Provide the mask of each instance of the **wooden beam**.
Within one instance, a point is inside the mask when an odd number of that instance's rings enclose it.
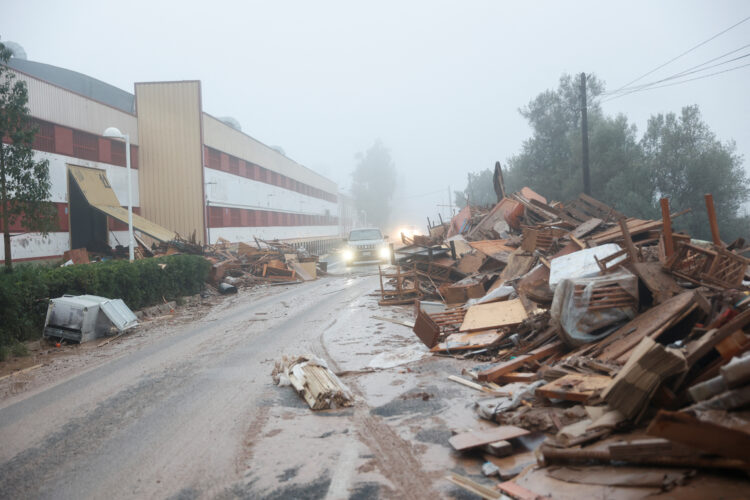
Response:
[[[750,461],[750,434],[737,429],[731,428],[700,420],[687,413],[679,412],[670,412],[661,410],[650,424],[646,432],[649,435],[665,438],[716,455]]]
[[[515,358],[498,364],[493,367],[478,373],[479,380],[486,381],[497,381],[501,376],[512,372],[524,365],[525,363],[547,357],[557,353],[562,347],[562,341],[557,341],[544,346],[540,347],[527,354],[519,356]]]
[[[669,209],[669,198],[662,198],[660,201],[663,223],[663,232],[665,253],[667,258],[671,257],[674,252],[674,243],[671,224],[671,219]]]
[[[712,194],[705,194],[705,200],[708,216],[713,242],[716,246],[723,246],[719,235],[719,231]]]
[[[624,246],[628,253],[630,257],[631,263],[639,262],[638,251],[633,243],[631,235],[625,218],[620,218],[619,223],[622,233]]]

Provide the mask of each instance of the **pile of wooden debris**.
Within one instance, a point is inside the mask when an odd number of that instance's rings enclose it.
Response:
[[[435,354],[477,359],[477,368],[453,379],[477,390],[476,409],[478,416],[499,426],[455,435],[450,442],[455,450],[485,459],[484,473],[500,477],[491,488],[455,474],[449,480],[486,498],[500,498],[501,492],[515,498],[534,498],[572,490],[581,497],[618,497],[613,488],[624,486],[650,492],[668,489],[710,471],[750,472],[750,280],[744,240],[726,245],[720,238],[711,196],[705,196],[713,242],[692,240],[689,235],[674,233],[668,200],[662,200],[662,220],[631,219],[586,194],[569,203],[551,203],[526,187],[521,192],[503,197],[493,209],[476,217],[472,207],[465,208],[451,222],[430,228],[430,234],[396,250],[398,270],[385,270],[386,280],[397,280],[397,287],[381,287],[382,304],[414,302],[415,310],[414,332]]]
[[[221,289],[227,287],[250,286],[263,283],[295,283],[317,279],[318,273],[324,273],[324,269],[318,269],[318,256],[310,255],[304,248],[296,248],[283,242],[255,239],[255,246],[243,242],[232,243],[222,239],[206,249],[205,256],[212,264],[210,279],[213,284]]]

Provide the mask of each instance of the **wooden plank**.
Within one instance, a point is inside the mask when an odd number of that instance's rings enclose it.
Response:
[[[536,389],[536,394],[543,396],[549,399],[559,399],[585,403],[593,396],[597,395],[613,381],[610,377],[603,375],[574,373],[567,375]]]
[[[662,226],[662,221],[645,221],[637,219],[627,219],[627,227],[632,237],[633,236],[655,230],[661,230]],[[622,238],[622,232],[619,226],[594,236],[592,239],[597,245],[601,245],[605,243],[613,242]]]
[[[695,305],[694,292],[686,291],[642,313],[621,327],[600,343],[600,352],[596,357],[601,360],[614,360],[637,345],[645,336],[656,336],[664,330],[679,316],[686,310]]]
[[[707,354],[719,343],[730,336],[736,331],[743,328],[750,323],[750,308],[739,314],[720,328],[711,330],[695,341],[689,343],[686,347],[686,358],[689,366],[691,366]]]
[[[602,220],[598,218],[593,218],[588,220],[577,226],[574,230],[569,233],[569,237],[575,241],[575,239],[579,239],[585,236],[593,231],[597,228],[602,224]]]
[[[532,351],[528,354],[522,355],[510,360],[498,364],[488,369],[478,373],[479,380],[486,381],[496,381],[501,376],[512,372],[519,368],[528,362],[544,358],[553,355],[560,351],[563,345],[561,341],[557,341],[544,346],[540,347]]]
[[[497,485],[498,488],[505,494],[517,500],[537,500],[541,498],[541,496],[512,481],[507,481]]]
[[[639,262],[639,257],[638,252],[632,240],[631,235],[627,226],[625,219],[620,219],[619,224],[623,237],[623,244],[627,252],[630,257],[630,262]]]
[[[501,441],[523,436],[529,434],[529,431],[518,427],[506,425],[507,426],[500,426],[484,430],[473,431],[456,434],[449,439],[449,442],[454,449],[458,451],[462,451],[486,445],[497,441]]]
[[[613,208],[588,195],[581,193],[579,196],[579,200],[601,211],[604,216],[608,215],[616,217],[622,217],[622,215]]]
[[[420,340],[429,348],[434,347],[438,342],[440,335],[440,328],[430,316],[419,308],[413,329],[413,330]]]
[[[518,382],[525,383],[529,383],[537,380],[539,376],[535,373],[519,372],[513,372],[500,376],[495,381],[500,384],[505,384]]]
[[[704,194],[705,201],[713,243],[718,246],[724,246],[720,238],[718,225],[713,199],[712,194]]]
[[[641,439],[629,442],[617,442],[609,445],[609,449],[610,455],[613,460],[626,460],[639,457],[643,457],[663,455],[668,455],[674,452],[675,444],[668,440],[659,438]]]
[[[659,262],[636,262],[631,265],[635,273],[652,294],[655,303],[659,304],[684,291],[676,282],[669,273],[665,272]]]
[[[669,198],[662,198],[660,202],[662,214],[663,230],[663,237],[665,254],[667,258],[671,257],[674,252],[674,242],[671,223],[671,219],[669,209]]]
[[[528,317],[525,307],[520,299],[484,304],[480,304],[470,307],[467,311],[459,331],[465,332],[479,330],[483,330],[505,326],[510,326],[519,324]]]
[[[703,420],[698,419],[686,413],[680,412],[671,412],[660,410],[647,429],[646,434],[664,438],[713,454],[725,457],[739,459],[750,462],[750,434],[737,429],[723,426]]]
[[[453,473],[446,477],[447,480],[460,487],[484,499],[491,500],[499,499],[503,496],[500,492],[476,482],[469,478]]]
[[[488,393],[497,396],[508,396],[512,395],[509,392],[497,391],[471,381],[462,378],[454,375],[450,375],[448,379],[455,382],[478,391]]]

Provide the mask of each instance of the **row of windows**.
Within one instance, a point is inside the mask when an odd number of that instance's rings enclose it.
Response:
[[[32,146],[34,150],[63,154],[86,160],[101,162],[126,167],[125,143],[119,140],[105,139],[90,133],[55,125],[49,122],[36,119],[32,119],[32,123],[38,127]],[[138,160],[136,152],[131,152],[131,164],[132,168],[138,168]],[[109,143],[110,154],[108,158],[105,151],[100,147],[105,141]],[[131,146],[134,150],[137,146]]]
[[[309,196],[329,201],[334,203],[338,200],[336,195],[303,183],[284,175],[230,155],[227,155],[228,161],[222,166],[221,152],[210,147],[206,147],[207,153],[206,157],[207,167],[273,185]]]
[[[211,206],[209,210],[209,227],[258,227],[281,226],[307,226],[338,225],[338,218],[328,215],[295,214],[261,210],[252,210]]]

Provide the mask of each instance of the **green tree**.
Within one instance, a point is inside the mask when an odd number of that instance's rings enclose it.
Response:
[[[654,115],[648,122],[647,129],[641,142],[645,160],[655,187],[657,196],[670,198],[672,210],[693,209],[690,213],[675,220],[676,228],[686,230],[693,237],[711,240],[703,194],[712,193],[722,238],[728,241],[740,236],[747,236],[748,218],[739,216],[739,210],[750,194],[749,180],[743,169],[743,157],[737,153],[734,142],[721,143],[702,119],[698,106],[685,106],[679,115],[672,113]]]
[[[32,143],[38,127],[34,126],[29,118],[29,111],[27,107],[28,95],[25,82],[17,80],[15,74],[6,66],[12,52],[0,42],[0,139],[0,208],[0,223],[3,233],[6,271],[10,271],[12,266],[10,228],[15,222],[20,220],[26,228],[46,234],[53,226],[53,206],[48,202],[50,187],[48,160],[34,161]]]
[[[532,128],[532,137],[524,141],[521,152],[510,159],[506,183],[507,190],[513,191],[528,186],[551,200],[568,200],[576,197],[582,190],[582,173],[580,91],[579,79],[563,74],[556,90],[544,91],[519,111]],[[604,90],[604,84],[594,75],[587,75],[587,90],[589,137],[589,149],[592,195],[632,215],[645,217],[653,213],[653,189],[646,174],[635,125],[629,124],[624,114],[613,117],[605,116],[595,98]]]
[[[367,223],[381,227],[385,227],[389,219],[391,211],[391,203],[396,185],[396,168],[389,151],[379,139],[364,153],[360,153],[355,156],[358,162],[353,172],[352,192],[357,210],[366,212]]]
[[[476,173],[467,173],[467,186],[461,191],[454,191],[455,204],[460,208],[466,207],[467,199],[472,206],[478,206],[495,205],[497,202],[497,197],[493,187],[493,170],[486,169]]]
[[[578,79],[568,75],[564,75],[560,78],[557,90],[546,90],[533,99],[527,106],[518,111],[527,120],[532,130],[532,137],[524,141],[521,152],[509,160],[509,171],[506,180],[506,186],[511,192],[527,185],[549,199],[565,200],[576,196],[581,190],[582,178],[580,156],[581,146],[580,123],[580,93]],[[587,80],[587,100],[591,105],[588,111],[590,130],[601,114],[601,109],[594,99],[603,89],[603,84],[593,75],[588,75]]]

